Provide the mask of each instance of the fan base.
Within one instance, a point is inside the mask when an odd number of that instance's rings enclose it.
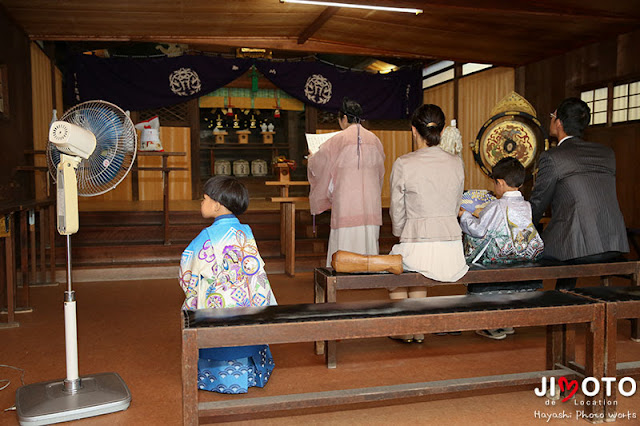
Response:
[[[16,409],[20,425],[45,425],[101,415],[125,410],[129,407],[131,400],[131,394],[126,384],[117,373],[102,373],[81,378],[81,387],[78,392],[72,394],[64,391],[63,379],[32,384],[20,387],[16,392]]]

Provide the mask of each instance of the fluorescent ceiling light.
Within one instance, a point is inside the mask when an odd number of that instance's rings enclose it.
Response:
[[[313,5],[327,6],[334,7],[341,7],[361,9],[379,10],[384,11],[397,12],[401,12],[419,14],[423,13],[422,9],[396,7],[381,6],[360,4],[344,3],[326,1],[312,0],[280,0],[281,3],[291,3]]]

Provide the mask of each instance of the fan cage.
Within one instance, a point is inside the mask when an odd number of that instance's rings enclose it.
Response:
[[[123,110],[114,104],[101,101],[89,101],[76,105],[64,113],[61,120],[77,125],[93,133],[96,138],[96,148],[88,159],[84,159],[79,163],[77,171],[78,195],[87,197],[101,195],[115,188],[127,175],[134,163],[136,155],[137,135],[133,122]],[[61,151],[53,144],[47,143],[47,160],[50,173],[55,183]]]

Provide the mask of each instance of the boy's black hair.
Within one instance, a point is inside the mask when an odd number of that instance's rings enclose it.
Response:
[[[507,185],[514,188],[518,188],[522,186],[525,180],[526,174],[525,169],[521,162],[517,158],[508,156],[510,157],[505,157],[496,163],[492,169],[491,178],[495,180],[499,179],[503,179]]]
[[[209,179],[204,185],[203,192],[215,201],[220,203],[235,215],[239,215],[243,213],[247,210],[249,203],[249,194],[247,188],[237,178],[230,176],[217,175]]]

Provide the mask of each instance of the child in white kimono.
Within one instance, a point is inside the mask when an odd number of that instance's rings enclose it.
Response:
[[[205,183],[201,211],[202,217],[215,219],[213,224],[202,231],[188,246],[183,253],[180,266],[179,280],[186,297],[182,309],[226,308],[277,305],[250,227],[240,223],[236,216],[246,211],[249,201],[248,191],[244,185],[235,178],[227,176],[214,176]],[[198,370],[198,385],[200,389],[225,393],[246,393],[251,386],[264,387],[275,365],[267,344],[242,347],[201,349],[199,353]]]
[[[462,208],[460,214],[460,225],[465,237],[465,256],[468,263],[489,263],[506,264],[535,261],[541,257],[544,247],[543,241],[532,222],[531,204],[525,200],[519,190],[525,180],[526,172],[520,161],[512,157],[502,158],[493,168],[491,176],[494,180],[494,188],[497,199],[489,203],[476,217]],[[504,293],[536,290],[542,287],[541,281],[527,281],[484,284],[468,284],[468,293]],[[478,334],[495,339],[502,339],[513,332],[513,328],[492,330],[479,330]]]

